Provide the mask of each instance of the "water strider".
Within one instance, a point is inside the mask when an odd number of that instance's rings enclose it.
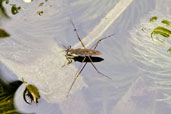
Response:
[[[72,49],[71,46],[65,50],[66,54],[65,56],[68,62],[67,65],[73,62],[71,61],[73,60],[81,62],[81,64],[78,70],[75,75],[74,79],[68,91],[67,96],[67,98],[75,82],[79,76],[80,74],[83,70],[87,63],[88,62],[90,62],[94,68],[97,72],[98,73],[105,77],[109,79],[113,79],[112,78],[107,76],[99,71],[95,66],[93,63],[95,61],[97,62],[100,61],[104,60],[102,58],[98,58],[98,56],[96,59],[91,56],[103,54],[100,51],[96,50],[96,48],[101,41],[114,35],[113,33],[112,35],[102,38],[99,40],[90,48],[89,49],[85,47],[85,46],[81,40],[76,28],[72,20],[71,22],[74,28],[74,30],[76,33],[78,39],[83,47],[83,48]],[[83,66],[82,67],[83,62],[85,62]],[[65,66],[65,65],[66,64],[62,65]]]

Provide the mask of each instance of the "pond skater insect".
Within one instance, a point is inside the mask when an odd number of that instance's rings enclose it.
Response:
[[[95,59],[96,58],[91,56],[95,55],[99,55],[102,54],[100,51],[96,50],[96,49],[98,45],[101,41],[110,37],[114,35],[113,33],[112,35],[102,38],[95,43],[96,44],[91,47],[92,48],[87,49],[81,40],[76,28],[72,20],[71,21],[71,22],[74,28],[74,30],[76,33],[78,39],[83,47],[83,50],[82,48],[72,49],[70,45],[65,51],[66,52],[65,56],[68,62],[67,65],[73,62],[71,61],[73,60],[81,62],[81,64],[78,70],[75,75],[74,79],[68,91],[67,96],[67,98],[75,82],[79,76],[80,74],[83,70],[87,63],[88,62],[90,62],[94,68],[97,72],[98,73],[105,77],[109,79],[113,79],[109,77],[102,73],[97,69],[93,63],[94,62],[99,62],[103,60],[103,59],[98,57]],[[85,63],[82,67],[82,63],[85,62]],[[62,65],[65,66],[65,65],[66,64]]]

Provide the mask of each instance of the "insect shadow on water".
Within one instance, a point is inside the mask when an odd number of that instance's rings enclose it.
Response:
[[[104,59],[100,57],[96,57],[90,56],[91,60],[94,62],[100,62],[104,60]],[[84,58],[84,56],[75,56],[73,59],[75,62],[82,62]],[[87,58],[83,61],[86,62],[91,62],[89,58],[87,57],[89,56],[85,56]]]
[[[70,45],[68,49],[67,47],[65,51],[66,52],[65,56],[68,62],[67,65],[73,62],[72,61],[72,60],[81,62],[81,64],[78,70],[75,75],[74,79],[68,91],[67,96],[68,97],[71,90],[75,82],[79,76],[80,74],[83,70],[87,63],[90,62],[94,68],[97,72],[98,73],[105,77],[109,79],[113,79],[112,78],[100,72],[93,63],[94,62],[99,62],[103,60],[102,58],[98,57],[91,57],[94,55],[100,55],[101,53],[100,51],[96,50],[96,49],[98,45],[101,41],[110,37],[114,35],[115,34],[110,35],[106,37],[102,38],[99,40],[90,48],[89,49],[85,47],[85,46],[81,40],[76,28],[72,20],[71,21],[71,22],[74,28],[74,30],[76,34],[78,39],[83,47],[83,50],[82,48],[72,49]],[[84,66],[83,63],[83,62],[85,62]],[[65,66],[65,65],[66,64],[62,65]]]

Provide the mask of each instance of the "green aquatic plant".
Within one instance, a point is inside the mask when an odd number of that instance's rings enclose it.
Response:
[[[3,1],[4,2],[7,4],[9,3],[9,0],[0,0],[0,10],[5,17],[9,18],[9,16],[8,16],[6,11],[3,5]]]
[[[0,0],[0,10],[4,16],[9,18],[9,17],[3,5],[3,1],[4,2],[7,4],[9,4],[9,0]],[[22,8],[19,6],[17,8],[16,4],[10,4],[11,6],[11,12],[13,15],[17,15],[16,14],[20,12],[18,11]]]
[[[171,48],[170,49],[169,47],[168,52],[171,52]]]
[[[150,18],[150,22],[153,22],[157,20],[159,18],[155,16]]]
[[[17,89],[22,83],[21,81],[15,81],[8,84],[4,82],[0,79],[0,114],[20,114],[16,109],[14,105],[14,95]]]
[[[0,29],[0,38],[6,38],[10,36],[10,34],[5,31],[6,30]]]
[[[160,22],[167,25],[165,26],[171,26],[171,22],[170,22],[167,20],[163,20]]]
[[[171,81],[170,70],[171,66],[170,64],[171,60],[170,56],[171,52],[171,29],[169,26],[165,26],[162,22],[163,18],[167,19],[168,21],[171,17],[158,12],[151,12],[153,13],[149,13],[154,15],[154,13],[159,17],[157,21],[155,23],[151,23],[147,21],[147,19],[142,20],[141,24],[136,27],[130,32],[131,36],[130,40],[134,46],[135,53],[133,51],[132,55],[136,60],[142,64],[142,66],[138,66],[140,70],[140,71],[144,72],[144,76],[147,80],[149,79],[152,86],[150,88],[156,91],[157,95],[161,95],[159,96],[155,96],[154,101],[156,103],[162,103],[169,107],[171,106],[171,91],[170,93],[171,87],[170,89]],[[153,39],[153,37],[158,38],[157,40],[162,40],[166,42],[162,43],[158,42],[153,42],[150,38],[149,34],[151,34],[151,38]],[[141,27],[146,28],[142,30],[148,30],[144,32],[142,32]],[[165,20],[164,23],[166,22]]]
[[[24,92],[23,93],[23,97],[26,103],[31,104],[32,102],[33,101],[36,105],[38,102],[39,97],[40,99],[40,95],[38,90],[36,86],[31,84],[27,84],[27,81],[26,83],[22,77],[22,81],[26,86],[26,88]],[[30,103],[26,100],[26,96],[27,96],[31,99],[31,103]]]
[[[41,11],[37,11],[37,13],[39,16],[43,16],[41,15],[45,12]]]
[[[44,3],[42,1],[39,5],[39,7],[44,5]]]
[[[11,7],[11,12],[14,16],[15,15],[20,12],[18,11],[22,8],[20,6],[18,7],[17,8],[16,4],[9,4],[13,7]]]
[[[169,37],[171,33],[171,30],[168,29],[160,26],[155,28],[154,28],[151,34],[152,41],[153,39],[153,35],[159,34],[166,38],[170,38]]]

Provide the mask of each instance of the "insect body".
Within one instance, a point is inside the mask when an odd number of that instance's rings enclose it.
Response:
[[[23,97],[26,103],[31,104],[32,102],[33,101],[36,105],[38,102],[38,98],[39,100],[40,96],[38,89],[36,88],[37,87],[31,84],[27,84],[25,83],[28,83],[23,80],[25,79],[22,79],[23,83],[27,85],[26,86],[26,88],[23,93]],[[26,96],[30,98],[31,102],[31,103],[26,100]]]
[[[83,56],[87,56],[86,58],[88,59],[88,56],[97,55],[100,55],[102,53],[100,51],[93,49],[82,49],[80,48],[76,49],[72,49],[71,47],[67,49],[66,50],[66,55],[65,56],[68,61],[67,65],[68,63],[69,65],[72,61],[72,59],[77,61],[77,60],[81,58],[81,57],[84,58]],[[82,61],[85,62],[85,61],[86,60]]]
[[[86,56],[99,55],[101,54],[101,52],[97,50],[91,49],[83,49],[80,48],[76,49],[71,49],[67,50],[68,55],[73,55],[74,54],[80,56]]]
[[[81,66],[79,68],[78,72],[77,72],[73,81],[71,85],[67,94],[67,96],[68,96],[75,82],[79,76],[80,74],[83,70],[87,63],[88,62],[90,62],[96,71],[103,76],[107,77],[107,78],[111,79],[111,78],[105,75],[98,70],[93,63],[92,56],[95,55],[100,55],[101,53],[100,51],[96,50],[97,45],[98,47],[99,42],[103,40],[112,36],[113,34],[104,38],[101,39],[97,41],[95,45],[94,45],[89,49],[86,48],[80,38],[78,34],[75,26],[73,22],[71,21],[74,28],[74,30],[76,33],[78,39],[83,47],[83,50],[82,48],[72,49],[71,46],[65,50],[66,54],[65,56],[68,61],[68,65],[69,64],[73,61],[71,60],[77,60],[79,56],[79,61],[81,57],[81,61],[82,59],[81,63],[85,62],[85,63],[82,67],[82,63]],[[98,57],[99,61],[103,60],[104,59],[99,59]]]

